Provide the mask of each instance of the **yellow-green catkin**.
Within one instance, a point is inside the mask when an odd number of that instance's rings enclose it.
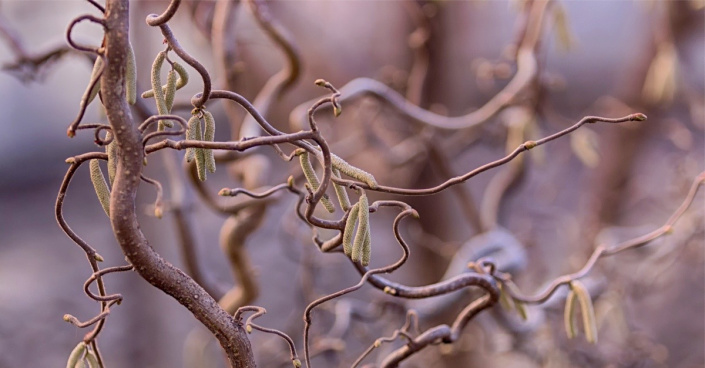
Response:
[[[351,259],[355,262],[362,262],[363,246],[366,238],[370,236],[369,221],[369,207],[366,195],[363,192],[359,200],[358,227],[353,241]]]
[[[194,156],[196,161],[197,173],[199,180],[205,181],[207,177],[206,173],[205,154],[205,150],[201,148],[194,148]],[[201,129],[201,124],[199,116],[195,115],[195,121],[192,115],[191,121],[192,120],[194,124],[189,124],[190,133],[188,138],[192,139],[202,141],[203,137]]]
[[[176,83],[176,90],[178,90],[185,86],[188,82],[189,78],[188,72],[186,70],[182,65],[177,62],[173,62],[172,67],[176,72],[178,76]],[[154,89],[149,90],[144,92],[141,95],[142,98],[150,98],[154,97]],[[162,91],[165,95],[167,86],[163,84]]]
[[[196,151],[196,158],[197,172],[199,180],[204,181],[207,179],[206,168],[205,162],[206,162],[205,154],[205,150],[201,148],[197,148]]]
[[[582,316],[586,340],[591,343],[597,343],[597,330],[595,317],[591,298],[588,291],[581,282],[576,280],[571,282],[572,289],[575,293],[581,309],[581,314]]]
[[[188,73],[184,67],[180,64],[178,62],[174,62],[172,66],[177,73],[179,77],[176,84],[176,88],[177,90],[182,88],[183,87],[188,83],[189,77]]]
[[[103,175],[102,171],[100,167],[99,160],[95,159],[91,159],[89,163],[90,169],[90,174],[91,180],[100,203],[107,216],[110,216],[110,191]]]
[[[200,140],[200,120],[197,113],[191,116],[188,122],[187,139],[190,140]],[[191,162],[195,157],[196,148],[187,148],[185,156],[187,162]]]
[[[333,186],[340,205],[343,211],[347,211],[351,206],[350,200],[345,187],[340,185],[333,182]],[[337,178],[341,177],[339,169],[333,167],[332,171],[332,175]]]
[[[136,66],[136,61],[134,51],[131,43],[128,43],[128,50],[126,68],[126,98],[128,103],[132,105],[136,104],[137,90],[136,81],[137,77]]]
[[[164,89],[165,102],[167,110],[170,113],[172,109],[175,97],[177,77],[175,70],[172,68],[167,75],[167,81],[165,91]]]
[[[93,101],[97,95],[100,89],[100,81],[99,79],[91,89],[91,82],[97,78],[99,78],[99,74],[102,70],[104,65],[104,61],[102,57],[98,56],[95,61],[91,74],[88,86],[82,97],[81,102],[81,108],[85,107]]]
[[[368,266],[370,262],[371,256],[371,239],[370,228],[368,224],[368,227],[365,238],[363,242],[362,251],[362,258],[361,262],[362,266]]]
[[[575,318],[576,303],[577,296],[571,284],[569,293],[567,297],[564,312],[564,325],[566,332],[567,336],[571,339],[577,336],[577,328]]]
[[[166,57],[166,52],[162,51],[156,57],[152,67],[151,76],[152,91],[153,89],[158,114],[163,115],[168,114],[164,93],[161,87],[161,80],[160,71]],[[158,124],[158,130],[161,131],[166,127],[173,126],[173,122],[169,121],[160,120]]]
[[[81,361],[86,350],[86,345],[82,340],[71,352],[67,361],[66,368],[75,368],[80,361]]]
[[[112,142],[106,146],[106,152],[108,156],[107,167],[108,165],[108,175],[110,184],[112,187],[116,173],[117,169],[118,155],[118,146],[112,134],[109,130],[106,136],[106,140],[112,139]]]
[[[510,301],[510,297],[505,289],[507,287],[502,284],[503,283],[498,283],[498,288],[500,292],[500,296],[499,300],[500,304],[504,309],[508,311],[512,310],[512,304]]]
[[[377,187],[378,185],[373,175],[365,171],[350,164],[335,154],[331,154],[331,158],[332,166],[339,170],[340,172],[363,182],[373,189]]]
[[[528,314],[525,306],[524,303],[516,299],[513,299],[515,308],[520,317],[525,321],[528,319]]]
[[[345,174],[362,182],[368,185],[372,190],[378,187],[376,180],[373,175],[365,171],[350,164],[342,158],[331,152],[330,154],[331,160],[331,164],[332,168],[337,169],[341,173]],[[322,153],[320,147],[316,147],[318,151],[318,157],[322,162]]]
[[[100,368],[100,365],[98,361],[97,356],[93,350],[92,349],[88,349],[86,356],[86,360],[89,368]]]
[[[353,245],[352,245],[354,234],[355,225],[358,220],[359,202],[351,207],[345,226],[342,239],[344,252],[346,256],[351,257]]]
[[[215,122],[213,117],[211,113],[207,111],[204,111],[204,125],[205,123],[204,140],[206,141],[213,142],[215,139]],[[215,174],[216,169],[216,165],[212,149],[205,149],[205,165],[208,171]]]
[[[310,161],[309,158],[308,152],[302,149],[299,154],[300,164],[302,168],[304,175],[306,178],[313,191],[317,191],[320,186],[320,182]],[[333,205],[330,201],[328,197],[324,194],[320,201],[321,203],[328,212],[333,213],[336,211]]]

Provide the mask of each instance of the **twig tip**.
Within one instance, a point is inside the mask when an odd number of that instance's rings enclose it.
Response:
[[[631,115],[629,120],[634,121],[643,121],[647,120],[647,116],[645,114],[641,113],[636,113]]]

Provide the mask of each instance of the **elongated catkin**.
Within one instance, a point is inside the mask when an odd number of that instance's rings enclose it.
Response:
[[[157,108],[159,115],[164,115],[168,114],[165,98],[161,85],[161,77],[160,75],[161,69],[166,57],[166,52],[162,51],[156,57],[152,66],[151,77],[151,82]],[[169,121],[160,120],[158,124],[158,130],[161,131],[167,126],[173,126],[173,122]]]
[[[126,82],[125,80],[126,96],[127,101],[130,105],[134,105],[136,102],[137,89],[136,82],[137,76],[136,65],[136,61],[134,51],[132,45],[128,41],[128,50],[126,68]]]
[[[352,206],[348,215],[345,226],[342,240],[344,252],[346,256],[351,257],[352,253],[354,232],[355,225],[358,221],[359,202]]]
[[[176,90],[179,90],[187,84],[189,80],[189,76],[187,71],[182,65],[177,62],[175,62],[171,65],[178,75],[178,78],[176,82]],[[144,92],[141,95],[142,98],[154,98],[154,89],[149,90]],[[166,94],[166,90],[167,86],[163,84],[162,89],[162,93]]]
[[[80,341],[72,351],[69,356],[66,367],[69,368],[75,368],[78,363],[82,358],[86,350],[87,345],[82,341]]]
[[[577,296],[571,285],[569,293],[567,297],[564,312],[564,325],[566,332],[567,336],[571,339],[577,336],[577,328],[575,318],[576,302]]]
[[[99,164],[99,160],[95,159],[91,159],[89,163],[91,180],[100,203],[103,209],[108,217],[110,216],[110,191],[106,182]]]
[[[175,97],[177,77],[174,69],[170,69],[167,75],[167,81],[165,91],[164,89],[165,102],[167,110],[170,113],[172,109]]]
[[[93,101],[97,95],[100,89],[100,80],[97,81],[95,85],[91,88],[91,82],[97,78],[99,78],[99,74],[102,70],[104,65],[104,61],[102,57],[98,56],[95,60],[88,85],[81,100],[81,107],[85,107]]]
[[[332,182],[338,201],[343,211],[347,211],[351,206],[350,200],[345,187],[335,183],[336,182]],[[337,178],[340,178],[340,171],[336,168],[332,168],[332,175]]]
[[[362,262],[363,246],[366,238],[371,236],[369,225],[369,207],[367,198],[364,192],[360,196],[359,202],[358,223],[358,227],[353,241],[351,259],[355,262]]]
[[[106,146],[106,152],[108,156],[108,175],[110,184],[112,187],[116,173],[117,169],[118,153],[118,146],[112,134],[109,130],[106,136],[106,140],[112,139],[111,143]]]
[[[591,298],[588,291],[580,281],[575,280],[571,282],[572,289],[575,293],[581,309],[581,314],[582,316],[586,340],[591,343],[597,343],[597,330],[595,317]]]
[[[204,140],[206,141],[213,142],[215,138],[215,122],[213,117],[211,113],[207,111],[204,111],[204,125],[205,123]],[[208,171],[215,174],[216,169],[216,165],[212,149],[204,149],[205,159],[205,165]]]
[[[188,122],[187,139],[190,140],[200,140],[200,120],[197,113],[191,116]],[[187,162],[191,162],[195,158],[196,148],[187,148],[185,156]]]
[[[320,186],[320,182],[310,161],[309,158],[308,152],[302,149],[299,154],[300,165],[301,165],[304,175],[306,178],[313,191],[317,191]],[[319,202],[325,207],[328,212],[332,213],[336,210],[325,193]]]

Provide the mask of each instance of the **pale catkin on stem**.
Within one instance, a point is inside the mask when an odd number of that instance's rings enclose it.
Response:
[[[132,45],[128,41],[128,50],[126,68],[126,86],[125,84],[126,92],[126,97],[127,101],[130,105],[134,105],[136,102],[137,93],[136,78],[137,80],[136,61],[134,51]]]
[[[171,68],[167,75],[167,80],[166,87],[164,91],[165,101],[167,112],[170,113],[172,109],[175,97],[177,76],[175,70]]]
[[[361,228],[359,223],[358,225],[358,230],[356,233],[352,249],[351,260],[365,266],[363,262],[364,256],[364,246],[366,241],[369,237],[369,227]],[[367,261],[369,264],[369,259]]]
[[[98,361],[97,356],[93,350],[92,349],[88,349],[86,356],[86,360],[89,368],[100,368],[100,365]]]
[[[98,93],[100,89],[100,80],[91,89],[90,82],[99,76],[98,75],[103,68],[104,62],[103,58],[99,56],[96,58],[91,74],[88,86],[81,100],[82,102],[81,107],[87,106],[89,104],[94,100]],[[86,101],[84,106],[83,101]]]
[[[176,83],[176,90],[178,90],[185,86],[188,82],[189,78],[188,72],[186,70],[182,65],[177,62],[173,62],[172,67],[176,72],[178,76]],[[144,92],[141,95],[142,98],[154,98],[154,89],[149,90]],[[162,89],[162,93],[166,94],[166,90],[167,86],[163,84]]]
[[[160,71],[166,57],[166,52],[162,51],[156,57],[153,64],[151,74],[151,82],[157,108],[159,115],[165,115],[169,113],[166,105],[165,98],[161,85],[161,80]],[[160,120],[158,126],[158,130],[161,131],[166,127],[173,126],[173,122],[169,121]]]
[[[353,248],[352,243],[354,235],[353,231],[358,220],[359,202],[351,207],[345,226],[342,240],[344,252],[346,256],[351,257]]]
[[[297,153],[299,156],[300,164],[305,177],[307,180],[313,191],[317,191],[320,186],[320,182],[309,159],[308,151],[302,150]],[[328,212],[332,213],[336,212],[334,207],[327,196],[328,195],[324,195],[320,201],[321,203]]]
[[[528,320],[528,316],[526,308],[523,302],[520,301],[516,299],[513,299],[515,308],[520,317],[525,321]]]
[[[110,191],[103,175],[100,165],[99,160],[95,159],[91,159],[89,163],[90,171],[90,177],[96,193],[100,203],[103,209],[108,217],[110,216]]]
[[[371,189],[375,189],[378,185],[373,175],[365,171],[350,164],[346,161],[336,155],[331,153],[332,166],[341,172],[368,185]]]
[[[86,350],[86,345],[82,340],[71,352],[67,361],[66,368],[75,368],[79,361],[81,361]]]
[[[337,169],[341,173],[345,174],[366,184],[372,189],[379,187],[373,175],[365,171],[350,164],[346,161],[340,157],[331,152],[330,154],[331,158],[331,164],[332,168]],[[318,151],[317,153],[317,157],[322,163],[323,161],[322,153],[320,147],[316,147]]]
[[[200,140],[200,120],[197,113],[196,115],[192,115],[188,122],[187,139],[190,140]],[[187,162],[191,162],[195,157],[196,148],[190,148],[192,147],[186,149],[185,157]]]
[[[215,140],[215,122],[212,114],[208,111],[204,111],[204,121],[205,127],[204,136],[204,140],[212,142]],[[205,164],[208,171],[215,174],[216,169],[216,165],[212,149],[204,149],[205,159]]]
[[[350,200],[345,187],[340,185],[333,182],[333,186],[340,205],[343,211],[347,211],[351,206]],[[337,178],[341,178],[340,171],[336,168],[332,168],[332,175]]]
[[[362,258],[364,241],[365,241],[367,237],[371,236],[369,226],[369,206],[367,198],[364,191],[359,198],[358,227],[353,242],[351,259],[355,262],[361,262]]]
[[[206,173],[205,156],[205,150],[201,148],[195,148],[195,157],[198,177],[200,181],[205,181],[207,177]],[[202,135],[200,118],[196,117],[195,125],[194,123],[193,128],[193,139],[198,140],[203,140],[203,135]]]
[[[174,62],[172,65],[174,69],[177,73],[179,77],[176,84],[176,88],[177,90],[182,88],[183,87],[188,83],[189,77],[188,73],[184,67],[180,64],[178,62]]]
[[[362,251],[362,258],[361,262],[362,266],[368,266],[371,258],[371,239],[370,228],[368,225],[368,230],[367,230],[365,238],[363,242]]]
[[[571,282],[572,289],[575,293],[581,309],[581,314],[582,316],[586,340],[591,343],[597,343],[597,332],[596,321],[594,313],[592,301],[588,291],[580,281],[575,280]]]
[[[571,339],[577,336],[577,328],[575,318],[576,302],[577,296],[571,284],[569,293],[567,297],[564,312],[564,325],[568,338]]]
[[[106,135],[106,140],[112,139],[111,143],[106,146],[106,152],[108,156],[107,167],[108,165],[108,174],[110,185],[112,186],[116,174],[117,168],[118,156],[118,146],[113,137],[112,132],[108,131]]]
[[[207,179],[206,168],[206,163],[205,150],[201,148],[197,148],[196,151],[196,160],[197,172],[199,180],[204,181]]]
[[[500,292],[500,296],[499,300],[500,304],[504,309],[508,311],[512,310],[512,305],[510,301],[510,297],[505,289],[505,288],[502,283],[498,283],[498,288]]]

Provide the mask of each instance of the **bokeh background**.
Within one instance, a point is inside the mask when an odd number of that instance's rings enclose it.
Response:
[[[472,134],[434,132],[434,144],[446,152],[446,168],[458,175],[504,154],[508,130],[518,113],[529,114],[528,138],[544,136],[564,128],[588,114],[615,117],[640,111],[650,116],[645,123],[590,126],[528,154],[497,206],[497,223],[515,236],[528,255],[515,280],[527,293],[538,290],[551,279],[581,267],[598,242],[624,241],[662,225],[683,199],[694,177],[705,168],[705,27],[702,1],[570,1],[555,1],[547,12],[536,54],[539,74],[514,105]],[[3,35],[0,43],[2,132],[0,136],[0,367],[60,367],[84,332],[61,320],[66,312],[85,320],[98,313],[98,305],[83,295],[82,286],[91,273],[83,254],[56,225],[53,206],[66,166],[64,158],[98,148],[87,131],[67,139],[65,129],[74,118],[92,66],[86,56],[70,52],[34,73],[7,69],[19,58],[9,39],[15,39],[32,55],[65,44],[65,28],[76,15],[97,12],[87,2],[52,0],[0,1]],[[268,118],[280,130],[298,130],[287,122],[292,108],[324,93],[312,81],[323,77],[339,88],[358,76],[378,79],[403,94],[408,91],[420,41],[429,67],[416,103],[441,115],[460,116],[479,108],[506,85],[517,68],[512,52],[521,36],[524,1],[478,1],[267,1],[271,16],[290,33],[300,51],[303,70],[297,84],[277,101]],[[600,262],[586,282],[593,286],[600,339],[596,345],[587,344],[582,336],[568,341],[563,330],[562,300],[531,308],[528,324],[500,318],[501,311],[484,312],[467,327],[462,339],[452,346],[430,347],[404,365],[413,367],[705,367],[705,267],[703,233],[703,197],[701,193],[671,235],[645,247]],[[287,331],[300,342],[302,309],[313,298],[356,283],[358,275],[342,256],[321,254],[310,242],[310,233],[293,219],[292,199],[283,196],[268,209],[263,226],[248,239],[247,246],[261,291],[256,303],[269,311],[259,324]],[[107,277],[108,290],[125,295],[122,304],[113,308],[99,342],[108,367],[142,367],[221,366],[223,361],[212,341],[203,358],[193,365],[186,340],[206,341],[201,328],[185,309],[132,273]],[[391,185],[420,188],[435,185],[446,178],[427,147],[414,145],[420,129],[377,99],[363,98],[344,104],[344,114],[336,121],[322,112],[318,121],[337,153]],[[412,246],[412,258],[392,279],[416,286],[439,281],[457,250],[476,234],[455,191],[450,190],[431,197],[405,199],[420,212],[421,221],[410,221],[403,229]],[[335,344],[313,361],[319,366],[347,366],[376,338],[388,335],[403,323],[403,314],[392,310],[371,319],[354,319],[343,340],[325,341],[340,305],[370,305],[392,300],[367,287],[317,312],[313,331],[320,345]],[[232,78],[237,92],[253,100],[267,80],[285,64],[281,53],[264,34],[245,5],[234,9],[226,43],[236,49]],[[125,263],[91,186],[87,169],[78,172],[68,193],[64,215],[73,229],[98,249],[108,267]],[[224,218],[200,203],[189,188],[199,263],[212,282],[229,288],[234,282],[217,242]],[[214,2],[186,2],[170,25],[183,46],[210,70],[217,86],[227,77],[218,74],[208,29]],[[151,61],[163,47],[160,33],[144,24],[146,14],[161,12],[169,3],[162,1],[134,1],[131,6],[133,39],[142,89],[148,84]],[[170,212],[160,221],[149,214],[154,190],[147,185],[138,195],[143,228],[153,247],[174,264],[184,266]],[[392,212],[373,215],[375,240],[374,266],[391,262],[400,256],[391,234]],[[251,339],[261,367],[288,366],[284,343],[255,332]],[[462,185],[479,206],[499,183],[504,168],[483,174]],[[262,150],[270,165],[267,184],[281,184],[297,168]],[[213,103],[220,140],[234,135],[222,103]],[[98,45],[102,37],[98,26],[83,24],[76,28],[75,39]],[[210,191],[239,185],[221,168],[206,184]],[[422,329],[453,320],[452,304],[447,310],[421,319]],[[158,158],[146,168],[148,174],[164,182],[167,196],[172,187]],[[177,97],[186,102],[202,85],[192,70],[190,83]],[[88,111],[86,121],[106,121],[95,102]]]

